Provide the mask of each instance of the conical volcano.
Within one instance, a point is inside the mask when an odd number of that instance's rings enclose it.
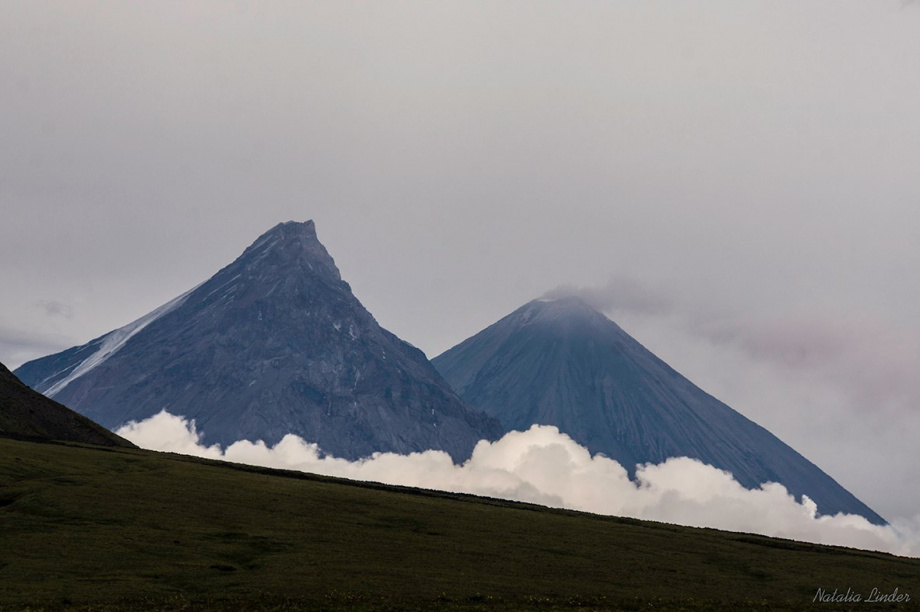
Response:
[[[741,484],[751,489],[769,481],[782,483],[795,497],[809,496],[822,514],[857,513],[878,524],[884,520],[820,469],[762,427],[698,388],[637,342],[612,321],[576,297],[533,301],[434,359],[433,363],[463,399],[499,419],[507,430],[525,430],[534,424],[554,425],[594,453],[602,453],[618,461],[634,476],[636,464],[659,463],[671,457],[688,456],[732,473]]]
[[[228,444],[241,439],[262,440],[272,445],[291,432],[319,445],[327,454],[353,459],[378,451],[407,452],[441,448],[459,460],[467,457],[478,440],[501,435],[499,423],[461,401],[419,350],[383,329],[355,297],[317,236],[313,221],[281,223],[260,237],[236,260],[206,282],[133,323],[81,346],[25,364],[16,372],[26,383],[109,428],[152,416],[162,410],[195,420],[205,443]]]

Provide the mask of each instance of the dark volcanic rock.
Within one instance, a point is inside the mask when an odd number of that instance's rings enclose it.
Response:
[[[280,224],[260,237],[239,258],[203,284],[138,321],[80,347],[25,364],[17,372],[25,381],[108,427],[115,428],[128,421],[144,419],[162,410],[195,419],[205,442],[227,444],[243,438],[275,443],[288,433],[295,433],[332,455],[354,459],[379,451],[405,452],[444,449],[455,458],[466,458],[480,438],[496,439],[502,433],[497,422],[462,402],[419,350],[380,327],[354,295],[316,235],[313,222]]]
[[[781,483],[798,498],[804,494],[816,502],[822,514],[844,512],[862,515],[875,523],[884,523],[883,519],[808,460],[766,430],[692,384],[605,317],[575,297],[549,301],[533,301],[433,360],[436,367],[464,400],[498,418],[507,430],[525,430],[533,424],[554,425],[594,453],[600,452],[620,462],[634,476],[636,464],[661,462],[670,457],[687,456],[731,472],[742,485],[751,489],[768,480]]]
[[[31,389],[23,383],[0,363],[0,437],[40,441],[64,441],[106,446],[134,447],[134,445],[81,415],[54,401],[47,398]]]

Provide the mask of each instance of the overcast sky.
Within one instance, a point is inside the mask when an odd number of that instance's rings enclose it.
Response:
[[[0,13],[0,360],[10,367],[101,335],[142,315],[209,277],[277,222],[310,219],[356,293],[381,324],[433,357],[529,300],[559,286],[583,292],[632,334],[693,381],[774,432],[888,518],[914,515],[920,507],[920,321],[920,4],[898,0],[639,2],[450,2],[2,2]]]

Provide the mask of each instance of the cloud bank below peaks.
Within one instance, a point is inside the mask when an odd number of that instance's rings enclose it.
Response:
[[[275,468],[289,469],[351,479],[488,496],[595,513],[760,534],[803,541],[885,551],[903,555],[920,556],[920,516],[888,526],[876,526],[857,515],[818,516],[815,504],[806,497],[798,503],[781,484],[765,483],[758,489],[746,490],[728,473],[687,457],[672,458],[660,464],[639,466],[634,483],[620,464],[602,455],[594,455],[552,426],[534,426],[524,432],[512,431],[496,442],[480,441],[469,460],[457,466],[445,452],[432,450],[406,455],[379,453],[357,462],[323,455],[319,447],[290,433],[274,446],[242,440],[222,450],[219,446],[204,446],[193,422],[163,411],[149,419],[124,425],[117,433],[144,448]]]

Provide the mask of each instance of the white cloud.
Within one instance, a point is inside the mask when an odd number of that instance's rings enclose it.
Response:
[[[904,555],[920,556],[920,516],[882,527],[854,515],[818,516],[815,504],[806,498],[799,504],[781,484],[767,483],[751,491],[741,486],[731,474],[686,457],[669,459],[661,464],[640,466],[634,483],[620,464],[601,455],[594,455],[552,426],[534,426],[526,432],[510,432],[496,442],[480,441],[468,462],[456,466],[445,452],[431,450],[407,455],[380,453],[356,462],[322,455],[318,446],[291,434],[271,448],[260,441],[239,441],[222,450],[217,446],[203,447],[194,423],[164,411],[146,420],[121,427],[117,433],[143,447],[255,465],[295,470],[368,481],[482,495],[598,513],[775,536],[804,541],[886,551]]]

